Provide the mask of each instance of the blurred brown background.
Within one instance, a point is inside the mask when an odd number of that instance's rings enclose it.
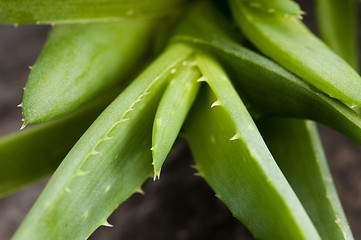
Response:
[[[90,239],[96,240],[103,239],[118,239],[129,240],[146,239],[153,240],[173,239],[177,240],[214,239],[253,239],[250,233],[236,220],[232,216],[202,179],[193,175],[194,171],[190,166],[193,162],[186,144],[181,143],[168,159],[163,170],[161,179],[154,182],[150,179],[144,186],[145,196],[138,194],[133,196],[118,208],[108,221],[115,226],[111,228],[102,227],[94,233]],[[21,127],[21,110],[15,106],[21,102],[22,92],[29,72],[28,67],[33,64],[40,51],[48,30],[49,26],[21,26],[17,27],[0,25],[0,136],[16,131]],[[325,127],[320,126],[320,131],[326,153],[338,192],[355,238],[361,240],[361,148],[343,136]],[[10,238],[45,185],[45,180],[0,200],[0,240],[6,240]],[[314,30],[314,22],[310,1],[301,1],[301,6],[307,13],[304,20]]]

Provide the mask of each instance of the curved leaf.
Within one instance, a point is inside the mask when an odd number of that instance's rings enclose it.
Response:
[[[320,239],[318,234],[296,196],[277,166],[246,109],[225,74],[216,62],[203,55],[197,55],[196,61],[207,82],[215,94],[216,98],[208,91],[204,91],[186,122],[185,134],[195,159],[197,168],[201,176],[205,178],[218,196],[238,219],[244,223],[257,239]]]
[[[316,126],[313,122],[300,120],[288,119],[276,119],[266,118],[258,123],[260,131],[277,163],[300,200],[317,229],[322,239],[337,240],[353,240],[352,234],[336,192],[323,150]]]
[[[199,5],[191,10],[177,28],[171,41],[178,42],[185,42],[206,50],[211,52],[217,56],[230,75],[235,85],[253,116],[253,117],[258,118],[266,116],[275,116],[305,118],[312,119],[327,125],[344,134],[361,145],[361,117],[346,105],[335,99],[330,98],[325,94],[317,90],[277,64],[267,58],[248,49],[238,44],[232,40],[232,30],[223,16],[209,6]],[[200,6],[202,9],[202,16],[198,15]]]
[[[167,83],[170,71],[183,61],[191,54],[192,50],[182,45],[172,45],[123,92],[98,118],[79,140],[63,161],[36,202],[16,233],[13,239],[86,239],[99,225],[108,225],[106,219],[117,206],[135,192],[151,173],[151,128],[157,104]]]
[[[163,95],[158,107],[153,125],[152,144],[152,151],[154,170],[154,180],[157,176],[159,180],[162,165],[171,149],[177,137],[185,119],[194,101],[198,91],[199,85],[196,81],[200,76],[199,71],[194,67],[188,65],[191,64],[185,61],[181,64],[185,67],[179,68],[175,74],[174,79],[170,82]]]
[[[69,25],[57,26],[52,29],[39,57],[35,64],[31,69],[28,81],[25,87],[22,105],[25,125],[29,123],[39,123],[59,117],[75,109],[104,91],[116,85],[117,81],[126,75],[139,59],[148,44],[151,35],[150,22],[132,20],[116,23],[104,23],[81,25]]]
[[[231,0],[230,2],[234,17],[244,33],[263,53],[272,58],[291,71],[295,73],[306,81],[330,96],[338,99],[349,105],[356,106],[361,106],[361,78],[343,59],[334,53],[322,42],[318,39],[295,17],[285,17],[264,13],[250,8],[244,5],[241,0]]]

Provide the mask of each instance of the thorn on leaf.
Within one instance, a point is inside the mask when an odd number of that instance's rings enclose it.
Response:
[[[106,219],[102,225],[101,223],[102,226],[109,227],[113,227],[112,223],[111,225]]]

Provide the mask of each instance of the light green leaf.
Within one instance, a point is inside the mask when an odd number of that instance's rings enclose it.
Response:
[[[6,0],[0,0],[0,23],[11,24],[35,24],[78,23],[101,22],[117,21],[127,18],[151,18],[163,16],[179,8],[184,0],[104,0],[100,1],[86,0],[75,0],[71,1],[65,0],[16,0],[12,1]]]
[[[280,14],[283,16],[296,16],[300,17],[303,13],[298,4],[292,0],[241,0],[250,7],[271,14]]]
[[[218,64],[203,54],[196,57],[197,64],[215,95],[211,94],[208,89],[204,89],[196,105],[191,112],[185,126],[185,134],[195,159],[197,168],[201,176],[205,178],[217,195],[227,206],[237,219],[243,222],[256,238],[263,239],[320,239],[317,232],[311,222],[299,201],[274,161],[256,127],[242,102],[229,81],[227,77]]]
[[[154,170],[154,180],[157,176],[159,180],[162,165],[171,149],[179,133],[179,132],[197,94],[199,85],[196,81],[200,76],[199,72],[196,68],[191,66],[191,63],[184,61],[179,69],[173,73],[174,77],[167,87],[158,107],[153,125],[152,144],[152,150]]]
[[[59,117],[75,109],[106,90],[114,86],[129,73],[144,52],[148,45],[151,34],[151,22],[129,20],[124,22],[114,23],[104,23],[81,25],[66,25],[58,26],[52,29],[39,58],[31,69],[30,75],[24,91],[23,104],[24,124],[33,123],[39,123]]]
[[[271,152],[285,176],[305,208],[307,212],[317,229],[322,239],[337,240],[353,240],[352,234],[336,192],[323,150],[316,126],[313,122],[300,120],[288,119],[273,119],[267,118],[260,122],[258,125],[263,136]]]
[[[328,46],[357,70],[359,69],[357,39],[357,0],[315,0],[316,17],[319,31],[322,39]]]
[[[274,59],[286,68],[298,75],[303,79],[330,96],[338,99],[349,105],[361,106],[361,78],[343,59],[334,53],[322,42],[318,39],[295,17],[290,17],[286,18],[260,12],[243,5],[241,0],[230,0],[233,15],[245,35],[249,38],[251,42],[265,54]]]
[[[329,97],[303,81],[299,78],[272,61],[234,42],[228,35],[233,35],[227,33],[231,30],[223,16],[210,7],[199,5],[202,9],[202,16],[198,15],[199,9],[196,7],[191,10],[176,30],[174,35],[171,41],[178,42],[184,42],[195,45],[198,48],[204,49],[211,52],[218,57],[230,75],[235,85],[253,116],[253,117],[258,118],[266,116],[275,116],[305,118],[312,119],[327,125],[344,134],[361,145],[361,117],[351,109],[344,104],[337,100]]]
[[[157,104],[168,81],[171,69],[175,68],[191,54],[192,50],[182,45],[172,45],[139,76],[98,118],[79,140],[63,161],[36,202],[16,233],[13,239],[86,239],[95,229],[101,225],[107,224],[106,219],[118,205],[139,189],[141,185],[151,173],[151,127],[154,117]]]
[[[75,112],[61,119],[8,135],[0,139],[0,197],[8,194],[42,178],[49,175],[54,171],[72,147],[81,136],[106,106],[110,101],[114,99],[119,91],[112,91]]]

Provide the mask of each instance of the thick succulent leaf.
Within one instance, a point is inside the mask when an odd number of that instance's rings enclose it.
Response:
[[[40,196],[16,233],[13,239],[85,239],[98,227],[103,224],[107,225],[106,219],[117,206],[135,192],[151,173],[151,130],[157,104],[167,83],[170,71],[187,58],[192,51],[188,48],[181,45],[172,45],[123,92],[97,119],[76,144],[63,161]]]
[[[161,168],[177,137],[187,115],[198,92],[199,84],[196,80],[200,77],[199,71],[194,67],[190,66],[191,63],[184,61],[179,69],[173,73],[175,76],[166,89],[159,104],[153,126],[152,143],[152,151],[154,170],[154,179],[160,176]]]
[[[93,102],[81,108],[77,111],[61,119],[18,132],[1,138],[0,143],[0,196],[3,196],[42,178],[51,174],[57,167],[72,147],[81,136],[106,106],[110,101],[114,99],[119,91],[112,91]]]
[[[313,122],[309,121],[289,119],[272,119],[268,118],[259,122],[258,126],[271,152],[285,176],[305,208],[307,212],[317,229],[322,239],[339,240],[353,239],[352,234],[336,192],[323,150],[316,126]]]
[[[264,159],[251,153],[264,147],[262,141],[253,146],[243,139],[233,141],[229,140],[234,132],[234,122],[223,108],[211,108],[210,104],[216,99],[210,92],[201,91],[193,109],[187,119],[185,126],[185,135],[194,157],[199,174],[204,178],[237,219],[244,223],[257,239],[320,239],[316,231],[303,208],[272,158],[268,157]]]
[[[228,35],[231,30],[225,19],[216,11],[208,6],[202,8],[202,16],[199,15],[197,7],[191,10],[184,20],[178,27],[172,39],[175,42],[185,42],[193,44],[197,47],[211,52],[217,56],[232,78],[233,82],[240,93],[248,108],[254,117],[275,116],[305,118],[312,119],[327,125],[346,135],[357,143],[361,144],[361,120],[360,116],[347,106],[339,101],[329,97],[325,94],[317,90],[277,64],[267,58],[260,55],[234,42]]]
[[[13,1],[5,0],[0,0],[0,23],[11,24],[35,24],[78,23],[101,22],[105,22],[121,20],[127,18],[146,18],[162,16],[179,7],[184,0],[104,0],[100,1],[88,0],[75,0],[71,1],[65,0],[17,0]]]
[[[321,38],[329,47],[356,69],[359,68],[358,60],[357,33],[357,20],[356,16],[357,8],[357,0],[345,0],[341,1],[337,0],[315,0],[316,17]]]
[[[23,105],[24,125],[30,123],[39,123],[59,117],[75,109],[107,89],[113,87],[120,79],[126,75],[139,59],[148,45],[151,33],[151,22],[135,20],[113,23],[98,23],[82,25],[67,25],[57,26],[52,29],[40,55],[35,64],[31,69],[28,81],[24,90]]]
[[[244,33],[252,42],[258,48],[266,55],[274,59],[286,68],[300,76],[303,79],[330,96],[338,99],[349,105],[356,106],[361,106],[361,78],[343,59],[334,53],[322,42],[311,33],[302,23],[297,17],[290,17],[286,18],[278,15],[269,14],[258,11],[244,5],[241,0],[230,0],[233,15]]]
[[[207,89],[202,93],[198,104],[192,110],[186,123],[185,135],[194,156],[198,170],[214,190],[219,198],[223,201],[233,214],[249,228],[256,238],[263,239],[320,239],[317,232],[311,222],[299,201],[279,169],[267,148],[252,119],[227,77],[218,64],[203,54],[196,57],[197,64],[209,85],[214,92],[215,96]]]
[[[268,13],[276,14],[280,14],[284,16],[296,16],[300,17],[303,13],[298,4],[292,0],[241,0],[250,7]]]

